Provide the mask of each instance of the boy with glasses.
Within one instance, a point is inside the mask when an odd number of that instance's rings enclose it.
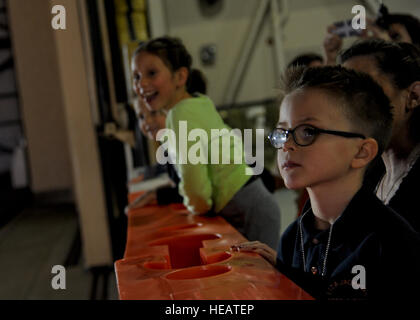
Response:
[[[278,268],[283,273],[315,297],[321,299],[357,299],[408,296],[410,286],[418,287],[420,264],[420,238],[404,219],[383,204],[374,194],[367,191],[362,186],[364,174],[370,163],[381,154],[389,141],[392,121],[391,106],[382,89],[367,75],[337,66],[329,67],[289,70],[283,80],[284,98],[280,107],[279,122],[276,129],[268,136],[272,144],[278,151],[278,165],[286,186],[291,189],[306,188],[310,198],[304,207],[302,215],[283,233],[277,253],[260,242],[250,242],[234,246],[233,249],[259,253]]]

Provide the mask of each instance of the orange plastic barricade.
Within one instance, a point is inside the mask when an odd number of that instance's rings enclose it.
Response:
[[[314,299],[279,272],[258,254],[229,251],[231,245],[247,241],[244,237],[221,217],[207,217],[191,215],[183,205],[173,204],[168,206],[148,206],[130,211],[128,217],[128,227],[126,248],[124,258],[115,262],[115,269],[120,299],[127,300],[140,299],[167,300],[171,299],[182,300],[214,300],[218,299],[231,300],[279,299],[296,300],[309,300]],[[137,195],[130,194],[130,201]]]

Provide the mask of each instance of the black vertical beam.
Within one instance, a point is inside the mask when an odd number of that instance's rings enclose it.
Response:
[[[112,115],[110,99],[110,94],[103,51],[99,18],[96,0],[86,0],[89,20],[89,28],[92,45],[94,70],[95,70],[95,77],[98,101],[100,120],[101,121],[98,130],[103,130],[103,127],[106,122],[113,122],[114,120]]]
[[[133,23],[132,18],[133,9],[131,0],[126,0],[126,4],[128,9],[126,14],[126,18],[128,23],[128,26],[130,34],[130,39],[133,41],[137,40],[136,39],[136,35]]]
[[[110,46],[112,65],[113,70],[114,84],[117,103],[118,102],[122,103],[127,102],[127,90],[125,81],[123,63],[122,56],[118,34],[118,31],[116,23],[116,11],[115,7],[114,0],[104,1],[105,6],[108,34]]]

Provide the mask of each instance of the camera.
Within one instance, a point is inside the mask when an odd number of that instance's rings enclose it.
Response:
[[[336,34],[342,38],[346,37],[355,36],[359,36],[363,30],[359,29],[354,29],[352,26],[352,21],[350,18],[350,20],[335,22],[334,25],[336,27],[332,32]]]
[[[352,27],[352,20],[350,20],[335,22],[334,25],[336,27],[332,32],[343,38],[353,36],[360,36],[363,31],[359,29],[357,30]],[[379,27],[385,30],[388,30],[390,22],[389,21],[389,12],[387,7],[382,3],[379,8],[378,13],[375,20],[375,24]]]

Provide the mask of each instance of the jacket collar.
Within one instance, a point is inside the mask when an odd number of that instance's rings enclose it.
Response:
[[[372,224],[373,216],[371,213],[377,211],[376,206],[382,204],[378,198],[370,191],[363,186],[353,197],[348,205],[343,212],[335,222],[333,227],[332,236],[335,240],[334,243],[340,243],[346,240],[346,237],[350,236],[354,239],[356,237],[365,235],[369,226]],[[301,220],[302,226],[304,245],[316,238],[320,243],[328,240],[329,229],[325,230],[317,230],[315,227],[315,219],[309,199],[305,204],[301,216],[297,219]]]

